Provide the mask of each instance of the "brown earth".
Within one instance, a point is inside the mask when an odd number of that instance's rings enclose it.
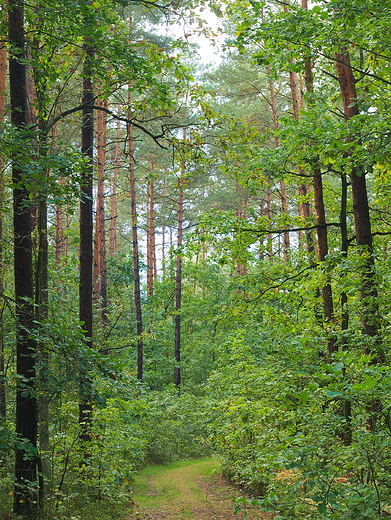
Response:
[[[149,467],[139,473],[136,480],[134,491],[134,504],[133,511],[126,520],[266,520],[270,520],[271,516],[249,506],[242,506],[241,511],[235,514],[233,498],[241,495],[239,490],[228,484],[221,476],[218,471],[218,461],[211,459],[202,459],[198,460],[176,463],[165,466],[157,466]]]

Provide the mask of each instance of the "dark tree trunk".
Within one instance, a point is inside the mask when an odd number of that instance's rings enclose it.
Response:
[[[0,420],[6,416],[6,392],[5,379],[4,348],[3,314],[5,307],[2,297],[5,289],[4,274],[5,276],[4,254],[4,250],[3,246],[4,242],[3,230],[4,218],[4,199],[5,195],[4,188],[3,158],[0,154],[0,296],[1,300],[0,311]],[[3,129],[5,114],[6,91],[7,71],[7,52],[5,44],[3,42],[0,46],[0,128]],[[3,9],[7,6],[3,1]],[[4,16],[4,22],[7,22]]]
[[[328,232],[326,224],[326,215],[324,201],[322,176],[320,168],[318,164],[318,158],[317,158],[312,172],[313,176],[314,201],[318,227],[317,228],[318,256],[320,263],[325,262],[328,252]],[[335,321],[332,289],[329,277],[327,277],[326,283],[322,286],[321,290],[323,305],[323,317],[326,327],[329,328]],[[309,58],[304,62],[305,70],[305,82],[307,97],[307,104],[311,109],[313,98],[313,78],[312,65]],[[336,341],[331,331],[328,331],[328,352],[330,360],[337,349]],[[308,5],[307,0],[302,0],[301,5],[302,9],[308,9]]]
[[[178,192],[178,212],[177,235],[176,275],[175,280],[175,308],[176,312],[174,320],[175,329],[174,338],[174,358],[175,362],[174,371],[174,385],[179,391],[181,382],[181,371],[180,367],[181,353],[181,316],[180,312],[182,300],[182,257],[183,229],[184,194],[184,166],[182,166],[182,171],[179,179]]]
[[[320,171],[315,171],[313,178],[314,198],[317,221],[318,257],[320,262],[324,262],[328,253],[328,238],[323,193],[323,185]],[[334,323],[334,310],[332,294],[332,288],[329,280],[321,287],[324,320],[327,328]],[[328,351],[330,359],[337,349],[335,340],[333,336],[328,333]]]
[[[49,430],[49,399],[47,391],[47,369],[49,362],[49,354],[44,342],[38,342],[37,347],[39,358],[38,384],[40,389],[38,400],[39,436],[39,469],[40,489],[39,500],[40,510],[44,505],[44,497],[48,490],[48,485],[51,476]],[[38,204],[38,219],[37,223],[38,237],[38,245],[36,275],[36,294],[35,298],[36,310],[36,318],[38,326],[48,318],[48,251],[47,228],[47,202],[45,197],[39,199]]]
[[[350,174],[350,180],[352,193],[354,220],[355,224],[356,242],[360,249],[362,257],[361,266],[361,288],[360,292],[362,329],[363,334],[373,339],[365,351],[375,355],[375,362],[384,362],[384,354],[381,347],[381,342],[379,334],[380,322],[380,314],[378,304],[378,293],[375,281],[375,269],[373,251],[373,244],[365,172],[363,168],[355,165]],[[351,68],[349,55],[346,49],[342,48],[340,52],[335,54],[336,68],[343,103],[345,119],[347,121],[359,114],[355,79]],[[355,141],[352,136],[349,142]]]
[[[140,277],[139,257],[138,234],[137,212],[136,197],[134,162],[134,154],[133,131],[132,125],[129,122],[128,126],[129,158],[130,199],[131,207],[132,236],[133,256],[134,290],[134,300],[136,316],[137,338],[137,379],[141,381],[143,377],[143,326],[141,300]],[[129,85],[128,98],[129,107],[131,103],[131,91]]]
[[[16,432],[19,438],[27,439],[27,449],[20,446],[16,447],[15,472],[14,512],[27,520],[35,520],[37,512],[37,497],[36,490],[37,478],[35,453],[37,442],[38,415],[35,394],[35,365],[36,345],[29,332],[34,327],[32,243],[31,230],[31,216],[29,202],[29,192],[23,181],[23,172],[17,161],[15,152],[12,163],[12,177],[15,187],[13,191],[14,224],[14,271],[17,327],[16,336],[16,348],[18,384],[16,394]],[[13,52],[9,61],[9,73],[11,100],[11,119],[14,126],[22,131],[27,122],[27,101],[24,26],[24,6],[22,1],[9,0],[9,43]]]
[[[79,318],[83,325],[86,346],[92,349],[93,305],[92,299],[93,281],[93,168],[94,116],[93,106],[94,102],[94,96],[92,84],[91,62],[94,57],[94,51],[87,41],[84,45],[85,56],[84,61],[83,97],[82,102],[83,106],[82,117],[82,136],[81,151],[87,160],[87,164],[83,172],[81,182],[80,215],[80,273],[79,296]],[[89,442],[92,422],[92,399],[91,382],[87,371],[84,367],[80,367],[80,374],[79,389],[80,393],[79,412],[80,438],[84,446]],[[85,452],[85,460],[87,455]]]
[[[347,219],[347,196],[348,182],[345,174],[341,174],[341,201],[340,216],[341,240],[341,251],[344,258],[346,258],[348,254],[348,248],[349,240],[348,242]],[[342,292],[341,297],[341,327],[342,331],[347,331],[349,324],[349,314],[347,304],[348,300],[346,292]],[[343,336],[342,341],[342,349],[345,350],[347,349],[347,343],[345,338]]]

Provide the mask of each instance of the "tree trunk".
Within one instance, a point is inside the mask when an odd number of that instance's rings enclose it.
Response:
[[[165,245],[166,247],[165,240],[165,227],[163,224],[162,229],[162,277],[164,281],[166,278],[166,264]]]
[[[266,214],[268,221],[268,228],[271,229],[272,223],[271,197],[270,179],[267,180],[268,184],[266,192]],[[273,239],[272,234],[270,231],[268,234],[267,244],[267,248],[269,261],[272,261],[273,253]]]
[[[273,121],[273,125],[275,132],[277,132],[278,128],[278,119],[277,106],[274,85],[272,81],[269,81],[269,89],[271,102],[271,106]],[[280,186],[280,190],[281,204],[282,213],[286,218],[287,223],[288,211],[288,205],[287,200],[285,183],[282,178],[279,182]],[[284,231],[283,248],[283,258],[285,263],[289,261],[290,239],[289,235],[289,231]],[[275,134],[275,140],[276,148],[279,148],[280,142],[277,133]],[[268,75],[270,75],[270,67],[268,67],[267,70]]]
[[[92,348],[93,306],[92,298],[93,282],[93,169],[94,115],[94,96],[92,82],[91,62],[94,57],[94,50],[86,40],[84,46],[84,65],[82,127],[82,136],[81,151],[87,161],[87,165],[83,170],[81,182],[80,215],[80,274],[79,297],[79,319],[83,324],[85,343],[88,348]],[[80,393],[79,412],[80,438],[83,445],[89,444],[92,420],[92,397],[91,382],[87,371],[84,367],[80,367],[80,374],[79,389]],[[87,460],[88,456],[85,449],[84,459]]]
[[[384,362],[384,353],[381,347],[381,340],[379,336],[379,330],[381,319],[378,304],[378,293],[375,280],[375,265],[373,253],[373,244],[365,172],[363,168],[356,166],[351,170],[350,177],[356,238],[356,242],[361,254],[361,290],[360,288],[362,332],[365,336],[372,338],[372,342],[367,347],[365,352],[375,354],[375,362]],[[343,103],[345,119],[347,121],[359,114],[355,79],[351,68],[349,55],[346,49],[342,48],[339,53],[335,54],[337,74]]]
[[[5,309],[3,297],[5,286],[4,278],[5,272],[3,243],[4,244],[3,228],[4,218],[4,199],[5,195],[4,188],[4,174],[3,170],[4,162],[2,155],[0,153],[0,296],[1,300],[0,315],[0,420],[6,418],[6,396],[5,375],[4,352],[3,314]],[[0,46],[0,128],[3,129],[5,114],[6,93],[7,71],[7,49],[3,42]],[[3,1],[3,9],[6,13],[7,4]],[[2,22],[7,22],[5,15]]]
[[[150,179],[148,182],[148,216],[147,239],[147,281],[148,295],[151,296],[153,295],[156,266],[155,240],[154,217],[154,180]]]
[[[176,312],[174,320],[175,327],[174,348],[174,358],[175,362],[174,371],[174,385],[179,391],[181,382],[181,371],[180,367],[181,353],[181,316],[180,312],[182,299],[182,257],[183,229],[184,192],[184,185],[185,181],[184,176],[184,166],[182,163],[181,170],[178,186],[178,212],[177,235],[176,275],[175,280],[175,310]]]
[[[314,197],[317,220],[318,257],[320,262],[324,262],[328,253],[328,238],[324,203],[323,192],[323,185],[320,171],[315,171],[313,178]],[[329,280],[321,287],[324,320],[326,328],[334,323],[334,313],[332,293],[332,288]],[[337,350],[335,339],[329,331],[328,336],[328,352],[330,359],[335,351]]]
[[[111,186],[110,211],[110,226],[109,249],[109,256],[111,257],[115,255],[118,251],[117,244],[117,193],[118,175],[120,163],[120,122],[118,119],[116,130],[116,138],[113,161],[114,165],[114,171]]]
[[[129,169],[130,191],[131,214],[132,230],[133,262],[134,284],[134,300],[136,316],[137,338],[137,379],[141,381],[143,377],[143,326],[141,301],[140,278],[139,256],[138,237],[137,209],[136,202],[135,176],[134,167],[134,154],[133,131],[132,125],[128,123],[127,127],[129,147]],[[128,91],[128,104],[131,105],[131,91],[129,84]]]
[[[100,319],[102,325],[106,325],[108,321],[107,296],[106,267],[106,245],[105,222],[105,174],[106,152],[107,130],[107,113],[98,109],[97,118],[97,186],[96,217],[94,259],[94,291],[100,310]],[[98,99],[97,105],[104,108],[108,108],[108,101]],[[101,351],[106,350],[103,344]]]
[[[40,485],[39,501],[40,509],[44,507],[44,497],[48,491],[48,485],[51,479],[49,426],[49,398],[47,390],[47,373],[49,361],[49,354],[44,342],[38,342],[37,347],[39,355],[39,362],[38,383],[40,390],[38,399],[39,437],[39,461],[38,461]],[[38,201],[38,220],[37,224],[38,236],[38,245],[36,275],[36,293],[35,297],[36,311],[36,319],[39,327],[48,317],[49,310],[48,295],[48,251],[47,228],[47,201],[44,195]]]
[[[316,162],[312,172],[313,178],[314,201],[318,227],[317,228],[318,258],[321,263],[324,262],[328,253],[328,232],[326,224],[326,217],[324,201],[322,175],[318,163],[318,158],[316,158]],[[327,280],[321,289],[323,308],[323,317],[325,324],[327,330],[335,321],[333,300],[332,293],[332,289],[329,277],[327,275]],[[308,102],[308,106],[311,108],[313,100],[313,78],[312,65],[309,57],[304,63],[305,71],[305,83]],[[328,352],[330,360],[337,349],[336,341],[331,331],[327,331],[328,340]],[[308,4],[307,0],[301,0],[301,7],[308,10]]]
[[[37,483],[36,456],[38,416],[35,392],[35,365],[36,345],[29,333],[34,327],[32,243],[31,230],[31,218],[28,189],[23,181],[24,173],[17,161],[18,150],[12,159],[13,201],[14,215],[13,219],[14,233],[14,271],[17,327],[16,338],[17,377],[16,404],[16,432],[19,438],[26,440],[25,448],[18,445],[16,449],[15,472],[14,513],[27,520],[35,520],[37,512],[37,500],[36,487]],[[12,124],[22,132],[27,123],[27,103],[24,23],[24,3],[18,0],[9,0],[8,34],[10,47],[13,52],[9,61],[9,70],[11,113]]]

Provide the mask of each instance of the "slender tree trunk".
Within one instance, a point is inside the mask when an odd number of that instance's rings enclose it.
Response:
[[[299,120],[300,112],[303,102],[300,89],[300,81],[297,73],[291,70],[289,73],[289,80],[292,103],[293,116],[295,120]],[[300,218],[307,219],[310,215],[310,206],[308,200],[309,189],[308,185],[304,183],[299,183],[299,205],[298,212]],[[307,251],[311,256],[314,250],[312,237],[310,231],[306,231],[306,245]],[[284,6],[284,12],[287,12],[289,8],[289,0]],[[299,237],[301,236],[301,232],[299,232]]]
[[[127,133],[128,131],[129,153],[129,168],[130,190],[131,215],[132,229],[133,261],[134,285],[134,300],[136,316],[137,338],[137,379],[142,381],[143,375],[143,326],[141,300],[140,277],[139,257],[138,236],[137,211],[136,200],[135,178],[134,165],[134,154],[133,131],[132,125],[128,123]],[[128,104],[131,105],[131,95],[130,84],[128,89]]]
[[[118,251],[117,244],[117,192],[118,176],[120,164],[120,123],[121,122],[117,121],[116,134],[116,138],[113,161],[114,165],[114,171],[111,186],[110,211],[110,226],[109,249],[109,256],[111,257],[115,255]]]
[[[363,168],[355,165],[350,174],[350,180],[352,193],[356,240],[361,253],[361,291],[360,289],[362,332],[373,340],[366,349],[367,353],[375,353],[375,362],[384,362],[384,353],[381,347],[381,340],[379,334],[379,330],[381,319],[378,304],[378,293],[375,280],[375,265],[373,253],[373,243],[365,173]],[[347,121],[359,114],[355,79],[351,68],[349,55],[346,49],[342,48],[339,53],[335,54],[337,74],[343,103],[345,119]]]
[[[164,281],[166,278],[166,260],[165,249],[166,245],[165,240],[165,227],[163,224],[162,229],[162,277]]]
[[[93,303],[92,299],[93,285],[93,173],[94,169],[93,158],[94,128],[94,96],[92,82],[91,62],[94,57],[94,48],[85,40],[84,47],[85,56],[84,65],[82,127],[82,137],[81,150],[87,161],[87,165],[83,171],[81,182],[80,215],[80,274],[79,297],[79,318],[83,325],[86,346],[92,349],[93,323]],[[82,443],[85,447],[90,440],[92,420],[92,395],[91,382],[87,371],[84,367],[80,367],[80,374],[79,389],[80,393],[79,412],[80,438]],[[89,458],[85,448],[84,462]]]
[[[346,175],[342,174],[341,177],[341,200],[340,217],[341,239],[341,248],[342,256],[346,259],[348,252],[347,212],[347,180]],[[345,445],[351,445],[353,436],[352,427],[352,404],[350,399],[345,399],[342,404],[343,407],[342,412],[345,420],[342,431],[342,437]],[[348,329],[349,323],[349,314],[347,304],[348,300],[346,292],[342,292],[340,300],[341,308],[341,327],[342,335],[341,346],[343,350],[347,350],[348,344],[345,334]]]
[[[346,175],[342,173],[341,178],[341,201],[340,216],[341,240],[341,249],[342,255],[345,259],[348,254],[348,247],[349,243],[348,239],[347,222],[347,198],[348,184]],[[348,300],[346,292],[341,292],[341,327],[342,331],[347,331],[349,324],[349,314],[347,304]],[[345,350],[347,349],[347,343],[344,337],[342,340],[342,349]]]
[[[5,374],[4,351],[3,315],[5,307],[3,297],[5,285],[4,245],[4,199],[5,195],[4,188],[4,171],[3,173],[4,162],[3,157],[0,153],[0,297],[1,301],[0,312],[0,420],[6,418],[6,397]],[[6,93],[7,69],[7,49],[3,42],[0,46],[0,128],[3,129],[5,115]],[[3,0],[3,9],[6,13],[7,4]],[[6,24],[5,14],[3,20]]]
[[[29,332],[34,328],[34,311],[33,300],[34,296],[33,279],[31,220],[28,189],[23,181],[24,173],[17,161],[17,151],[12,159],[12,177],[14,185],[13,196],[14,215],[13,219],[14,231],[14,271],[17,327],[16,336],[17,375],[16,406],[16,432],[19,438],[26,440],[25,447],[16,446],[15,471],[14,513],[26,520],[36,519],[37,509],[37,497],[36,490],[37,478],[35,453],[37,442],[38,413],[35,392],[35,365],[36,345]],[[24,17],[24,3],[18,0],[9,0],[8,34],[10,47],[13,52],[10,56],[9,67],[11,114],[12,125],[21,131],[27,124],[27,104]]]
[[[153,295],[154,287],[154,282],[156,267],[155,239],[154,218],[154,180],[150,179],[148,182],[148,216],[147,239],[147,281],[148,295],[151,296]]]
[[[272,219],[271,200],[271,196],[270,179],[267,180],[268,184],[266,192],[266,213],[268,221],[268,228],[270,229],[272,225]],[[267,246],[268,254],[269,261],[272,261],[273,253],[273,245],[272,234],[270,231],[268,234]]]
[[[38,462],[40,486],[39,501],[40,509],[44,508],[44,497],[47,493],[51,477],[49,425],[49,398],[47,390],[47,386],[48,382],[47,373],[49,362],[49,354],[44,342],[38,342],[37,349],[39,356],[39,362],[38,383],[40,390],[38,399],[39,437],[39,458]],[[47,228],[47,201],[44,195],[38,199],[38,219],[37,223],[38,237],[38,245],[36,275],[36,290],[35,295],[36,315],[36,319],[39,326],[48,318],[49,309],[48,292],[48,251]]]
[[[278,128],[278,118],[276,98],[274,86],[273,82],[269,80],[269,87],[274,130],[277,132]],[[280,181],[280,187],[281,207],[283,215],[286,217],[286,221],[287,223],[288,211],[288,207],[286,191],[285,183],[282,178]],[[289,258],[290,242],[289,231],[284,231],[283,248],[283,256],[284,262],[288,262]],[[275,144],[278,149],[280,145],[280,142],[277,133],[275,135]],[[270,76],[270,68],[268,66],[267,72]]]
[[[64,218],[62,206],[59,203],[56,207],[55,217],[56,215],[55,232],[55,263],[58,267],[64,254]],[[54,148],[56,141],[58,134],[58,126],[57,124],[53,126],[52,133],[52,142]],[[62,176],[59,181],[61,187],[65,187],[66,181]]]
[[[315,171],[313,178],[314,197],[317,220],[318,257],[320,262],[324,262],[328,253],[328,238],[323,193],[323,185],[320,171]],[[331,283],[328,279],[321,289],[323,305],[323,313],[326,326],[327,328],[334,323],[334,312]],[[328,351],[330,359],[337,348],[335,340],[332,334],[329,331],[328,336]]]
[[[177,236],[176,274],[175,283],[175,308],[176,312],[174,320],[175,327],[174,350],[174,358],[175,362],[174,373],[174,385],[179,390],[181,382],[181,372],[180,368],[181,352],[181,316],[180,312],[182,300],[182,258],[183,230],[184,193],[184,187],[185,181],[184,177],[185,171],[184,164],[181,165],[181,173],[178,185],[178,213]]]
[[[100,317],[102,325],[106,325],[108,321],[107,294],[106,269],[106,245],[105,222],[105,174],[106,152],[107,130],[107,113],[98,109],[97,118],[97,189],[96,212],[95,240],[94,259],[94,293],[100,309]],[[108,102],[100,99],[97,102],[98,106],[102,106],[104,108],[108,108]],[[104,345],[101,350],[105,350]]]
[[[318,258],[321,263],[325,262],[328,251],[328,232],[326,224],[326,215],[324,201],[322,174],[316,158],[316,164],[312,171],[313,179],[314,201],[318,227],[317,228]],[[327,329],[334,324],[335,318],[331,283],[328,276],[326,283],[322,286],[321,290],[323,306],[323,317]],[[308,101],[307,104],[310,109],[313,105],[313,78],[312,65],[309,57],[304,63],[305,73],[305,84]],[[328,331],[328,352],[330,360],[337,349],[336,341],[331,331]],[[308,5],[307,0],[301,0],[301,7],[308,10]]]

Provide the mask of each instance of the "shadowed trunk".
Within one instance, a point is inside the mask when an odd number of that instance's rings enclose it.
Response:
[[[91,62],[94,57],[94,49],[85,41],[84,46],[85,57],[84,62],[82,129],[82,137],[81,150],[87,161],[87,164],[82,173],[80,207],[80,274],[79,297],[79,319],[83,324],[85,343],[88,348],[92,348],[93,306],[92,298],[93,280],[93,155],[94,129],[94,96],[92,84]],[[79,389],[80,393],[79,411],[80,441],[86,446],[90,440],[92,417],[92,393],[91,382],[87,371],[84,367],[80,367]],[[84,461],[89,458],[84,447]]]
[[[4,277],[5,273],[4,256],[4,205],[4,199],[5,195],[4,188],[4,174],[3,170],[4,166],[3,156],[0,154],[0,297],[1,301],[0,308],[0,420],[6,416],[6,396],[5,375],[4,352],[4,342],[3,319],[3,315],[5,308],[3,297],[5,286]],[[3,42],[0,46],[0,129],[3,129],[5,114],[6,93],[7,71],[7,49]],[[4,1],[3,5],[4,13],[7,5]],[[7,23],[5,15],[3,19]]]
[[[373,243],[365,171],[360,165],[356,165],[351,170],[350,177],[356,238],[356,242],[361,254],[361,286],[360,290],[362,333],[372,339],[367,343],[366,352],[375,354],[374,362],[384,362],[384,353],[381,347],[381,339],[379,335],[379,330],[381,321],[378,303],[378,293],[375,281],[375,265],[373,253]],[[348,121],[359,114],[355,79],[351,68],[349,55],[346,49],[342,48],[339,53],[335,54],[337,74],[343,103],[345,120]],[[350,142],[355,142],[352,136]]]
[[[180,359],[181,361],[181,317],[180,313],[182,296],[182,254],[181,250],[183,242],[183,221],[184,199],[184,166],[182,163],[178,187],[178,213],[177,236],[176,276],[175,279],[175,308],[176,312],[174,320],[175,327],[174,348],[174,357],[175,361],[174,374],[174,381],[175,387],[179,390],[181,382]]]
[[[17,446],[15,461],[15,478],[14,513],[26,520],[36,519],[37,509],[37,500],[36,487],[37,483],[36,458],[38,415],[35,393],[35,366],[36,344],[28,332],[34,328],[34,310],[33,301],[34,297],[33,278],[31,223],[31,216],[29,200],[30,193],[24,181],[24,173],[17,161],[16,154],[12,159],[12,179],[15,187],[13,193],[14,263],[14,272],[17,328],[16,335],[17,383],[16,396],[16,432],[18,437],[26,440],[25,447]],[[28,120],[26,77],[24,22],[24,3],[17,0],[9,0],[8,27],[9,44],[13,51],[9,61],[9,70],[11,113],[11,119],[13,126],[23,132]]]

